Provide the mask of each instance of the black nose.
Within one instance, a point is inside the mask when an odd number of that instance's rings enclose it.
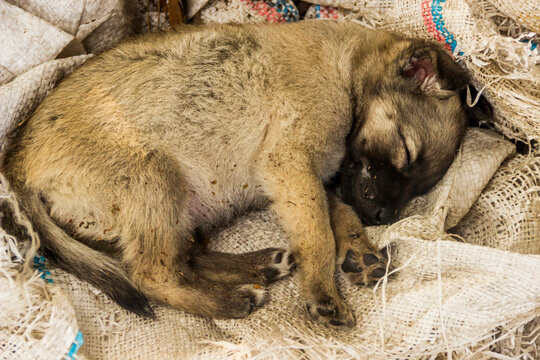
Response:
[[[383,209],[379,209],[376,213],[375,216],[375,220],[377,224],[381,224],[383,221]]]
[[[379,208],[375,210],[372,214],[371,218],[372,218],[374,224],[377,225],[387,224],[393,222],[395,216],[394,215],[394,211],[385,207],[381,208]]]

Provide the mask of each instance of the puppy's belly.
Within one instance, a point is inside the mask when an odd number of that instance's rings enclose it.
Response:
[[[188,182],[187,191],[186,211],[194,228],[198,228],[204,232],[212,232],[232,221],[235,217],[244,213],[250,210],[264,208],[268,203],[267,198],[261,190],[260,185],[246,178],[246,180],[240,181],[237,179],[218,179],[210,180],[210,186],[200,186],[194,186]]]

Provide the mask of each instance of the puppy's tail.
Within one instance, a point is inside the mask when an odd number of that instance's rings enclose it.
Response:
[[[37,193],[28,189],[12,189],[16,192],[18,204],[29,219],[39,236],[41,249],[46,258],[60,267],[99,289],[124,308],[139,315],[153,317],[154,313],[146,297],[134,287],[117,260],[87,246],[71,237],[52,220],[43,202]]]

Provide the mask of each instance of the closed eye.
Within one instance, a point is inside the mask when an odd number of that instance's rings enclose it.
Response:
[[[403,172],[407,172],[411,164],[411,155],[406,142],[402,134],[400,132],[399,135],[402,143],[403,149],[404,147],[406,157],[405,162],[401,167],[399,170]]]

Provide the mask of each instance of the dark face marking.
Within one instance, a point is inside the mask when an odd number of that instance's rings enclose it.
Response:
[[[374,134],[370,135],[374,141],[363,146],[352,146],[342,165],[341,191],[344,201],[352,205],[366,224],[383,224],[395,221],[399,213],[409,200],[428,191],[444,176],[454,157],[463,134],[464,126],[459,126],[461,114],[456,114],[455,126],[442,127],[422,125],[418,125],[403,131],[404,127],[397,126],[382,137],[378,137]],[[431,116],[417,116],[421,123],[431,121]],[[407,123],[406,117],[400,116],[400,123]],[[404,137],[416,139],[405,141]],[[451,123],[452,119],[443,119]]]
[[[360,90],[356,89],[355,125],[348,138],[348,150],[336,182],[341,191],[343,201],[353,206],[365,224],[383,224],[395,221],[406,203],[414,197],[427,192],[443,177],[453,160],[465,131],[467,117],[471,119],[470,110],[466,108],[460,95],[467,86],[469,76],[438,45],[423,41],[414,41],[411,46],[389,64],[385,72],[365,77]]]
[[[389,90],[373,101],[371,106],[384,107],[394,115],[389,117],[386,111],[369,111],[364,125],[359,127],[349,147],[349,153],[343,162],[341,172],[342,176],[341,189],[344,201],[352,205],[366,224],[381,224],[393,222],[407,202],[414,197],[426,192],[438,182],[446,172],[454,157],[464,132],[465,124],[465,115],[456,98],[439,102],[417,95]]]
[[[357,163],[349,157],[344,162],[342,168],[342,176],[340,185],[342,197],[345,202],[353,206],[362,220],[366,225],[387,223],[395,220],[397,213],[405,199],[410,198],[406,194],[409,190],[407,178],[389,166],[379,162],[369,162],[373,165],[365,165],[361,162]]]

